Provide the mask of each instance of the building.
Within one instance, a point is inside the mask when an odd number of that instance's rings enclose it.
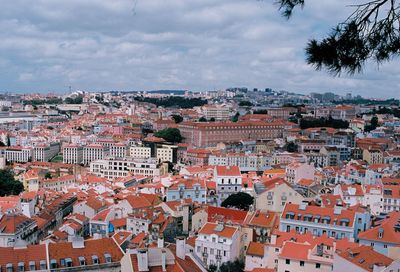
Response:
[[[240,168],[242,172],[253,171],[264,171],[270,168],[271,160],[270,156],[265,156],[265,154],[259,153],[247,154],[249,153],[224,153],[220,154],[213,154],[209,156],[209,165],[232,166],[236,166]]]
[[[109,154],[111,157],[120,158],[124,158],[126,157],[128,152],[128,146],[122,143],[113,143],[109,148]]]
[[[353,271],[356,272],[372,272],[383,271],[387,272],[399,270],[400,266],[399,262],[393,264],[393,259],[392,259],[373,250],[373,248],[368,246],[361,246],[359,247],[353,248],[342,251],[337,252],[334,257],[333,272]],[[392,263],[394,266],[392,267]]]
[[[358,238],[361,245],[371,246],[377,252],[396,260],[400,260],[400,222],[399,224],[400,216],[400,212],[392,212],[387,215],[387,218],[384,219],[376,226],[363,232],[359,233]]]
[[[204,180],[197,179],[191,180],[193,179],[184,179],[172,185],[167,189],[167,201],[172,201],[186,199],[190,199],[194,202],[197,202],[202,204],[206,204],[207,200],[207,188]]]
[[[255,203],[256,209],[264,211],[270,211],[277,212],[281,213],[284,209],[286,203],[290,202],[296,204],[300,204],[305,199],[302,195],[293,189],[291,185],[287,183],[284,179],[280,178],[274,178],[276,179],[271,179],[264,182],[254,183],[254,189],[256,194],[255,199]]]
[[[309,232],[314,236],[329,235],[327,236],[339,239],[347,238],[350,239],[354,239],[358,225],[354,211],[347,210],[337,206],[333,208],[324,208],[316,206],[311,206],[304,203],[299,204],[287,204],[281,216],[279,230],[289,232],[293,230],[299,233],[305,233]]]
[[[104,159],[108,154],[109,148],[100,144],[92,144],[85,146],[83,149],[83,163],[84,165],[88,165],[93,161]]]
[[[283,131],[293,127],[292,123],[281,121],[263,122],[265,121],[240,121],[238,122],[183,122],[178,125],[185,142],[197,147],[205,147],[214,146],[221,142],[226,143],[232,142],[235,143],[245,140],[247,141],[252,140],[269,139],[271,140],[283,137]]]
[[[36,221],[22,214],[12,213],[2,215],[0,222],[0,247],[13,247],[22,240],[29,244],[35,243],[37,239],[37,226]]]
[[[314,166],[306,163],[299,163],[295,162],[288,165],[287,164],[286,171],[286,179],[289,183],[294,184],[298,182],[299,180],[304,179],[314,179],[315,170]]]
[[[216,265],[218,267],[223,263],[230,261],[233,261],[239,257],[240,245],[240,231],[238,227],[223,225],[225,224],[210,223],[206,223],[200,230],[197,237],[195,241],[195,255],[202,260],[206,267],[208,267],[212,265]]]
[[[90,163],[90,172],[98,176],[107,178],[112,179],[116,178],[125,177],[129,175],[158,176],[163,175],[168,172],[168,167],[166,164],[162,164],[158,163],[156,159],[152,158],[148,159],[137,159],[129,157],[121,158],[110,158],[112,157],[101,160],[94,161]]]
[[[240,192],[242,189],[242,178],[241,173],[239,167],[235,166],[216,166],[214,170],[214,179],[216,183],[216,192],[219,199],[219,204],[232,194]]]
[[[48,144],[41,144],[34,146],[33,153],[33,161],[39,161],[46,162],[53,158],[55,156],[60,152],[60,143],[50,143]]]
[[[136,158],[147,159],[151,157],[151,149],[150,147],[142,146],[131,146],[129,149],[129,156],[133,158]]]
[[[383,162],[383,153],[381,150],[375,149],[364,149],[363,152],[363,160],[364,160],[369,164],[382,164]]]
[[[83,147],[75,144],[68,144],[63,147],[63,163],[74,164],[78,164],[82,163],[83,159]]]
[[[207,120],[213,119],[219,121],[226,120],[230,119],[231,112],[231,108],[226,106],[214,105],[206,105],[202,107],[202,111],[204,116]]]
[[[24,163],[32,160],[33,153],[33,149],[29,147],[26,147],[17,146],[13,147],[10,147],[6,148],[4,155],[6,159],[6,161],[11,162],[17,162]]]

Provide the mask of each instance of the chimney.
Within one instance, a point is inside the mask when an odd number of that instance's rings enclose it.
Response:
[[[72,248],[82,248],[86,247],[84,245],[84,239],[83,237],[75,236],[71,238],[72,242]]]
[[[176,256],[179,258],[184,260],[186,255],[186,241],[185,237],[177,237],[176,240]]]
[[[160,235],[160,237],[158,237],[157,244],[158,248],[164,248],[164,240],[163,235]]]
[[[148,252],[147,248],[140,248],[142,249],[138,249],[137,254],[138,264],[138,268],[139,272],[142,272],[149,271],[148,262]]]
[[[162,258],[162,271],[165,272],[166,270],[166,250],[164,249],[161,250]]]

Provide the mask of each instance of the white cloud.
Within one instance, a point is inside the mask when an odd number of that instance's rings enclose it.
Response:
[[[33,4],[27,0],[17,0],[4,2],[0,13],[0,72],[8,76],[1,81],[3,89],[11,91],[65,91],[70,84],[76,89],[97,90],[118,89],[140,90],[160,88],[181,88],[199,90],[207,90],[232,86],[269,87],[294,91],[334,91],[342,93],[350,91],[371,96],[385,95],[398,97],[400,67],[397,60],[383,65],[378,70],[374,64],[369,64],[364,73],[353,77],[332,77],[324,72],[317,72],[305,63],[303,50],[309,37],[319,38],[350,12],[351,8],[344,8],[349,2],[342,0],[308,0],[304,11],[297,10],[292,19],[288,21],[281,17],[271,1],[243,0],[124,0],[105,1],[101,0],[76,0],[64,1],[38,0]]]

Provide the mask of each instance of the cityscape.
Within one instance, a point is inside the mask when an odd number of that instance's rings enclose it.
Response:
[[[325,4],[311,0],[278,0],[274,5],[260,1],[171,1],[170,19],[166,14],[167,1],[116,0],[111,2],[93,0],[52,3],[43,0],[23,12],[24,0],[5,4],[0,21],[0,116],[0,272],[46,271],[165,272],[400,272],[400,103],[397,62],[393,58],[399,51],[399,1],[378,0],[355,6],[355,12],[322,40],[297,39],[289,29],[297,25],[302,35],[319,33],[326,25],[339,22],[341,18],[313,14]],[[327,9],[343,14],[341,1],[326,0]],[[261,23],[266,16],[271,22],[269,31],[245,28]],[[382,69],[374,72],[370,60],[375,60]],[[382,18],[382,6],[388,9],[387,19]],[[306,60],[297,48],[305,45]],[[270,45],[260,43],[267,37]]]

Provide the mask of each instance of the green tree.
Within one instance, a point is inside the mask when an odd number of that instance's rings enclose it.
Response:
[[[232,194],[220,204],[223,207],[234,207],[243,210],[248,210],[250,205],[254,204],[253,203],[253,198],[252,196],[248,194],[243,192],[238,192],[240,193]]]
[[[208,272],[244,272],[244,262],[237,259],[235,261],[231,261],[224,263],[218,268],[218,267],[214,265],[210,265],[209,269],[208,267]]]
[[[173,119],[175,123],[181,123],[183,121],[183,117],[180,115],[174,114],[173,116],[172,114],[172,119]]]
[[[199,117],[199,122],[207,122],[207,119],[205,117],[201,117],[200,119]]]
[[[232,122],[237,122],[239,120],[240,114],[238,111],[231,119]]]
[[[44,177],[46,179],[51,179],[52,177],[51,173],[49,172],[47,172]]]
[[[213,117],[212,117],[208,120],[211,122],[215,122],[217,120]]]
[[[325,68],[330,72],[334,74],[338,74],[344,71],[352,74],[357,72],[361,72],[366,62],[370,59],[375,60],[378,64],[384,61],[389,61],[394,57],[399,55],[400,49],[400,7],[399,0],[372,0],[362,3],[354,1],[352,13],[345,21],[338,24],[325,38],[320,41],[313,39],[308,42],[306,49],[306,57],[308,64],[312,65],[318,70]],[[304,6],[307,0],[278,0],[279,6],[283,16],[289,19],[295,8]]]
[[[252,105],[254,104],[249,101],[244,100],[239,102],[239,106],[245,107],[249,107],[254,106]]]
[[[167,128],[154,133],[154,136],[165,139],[167,142],[178,143],[182,142],[183,138],[181,134],[179,129],[175,128]]]
[[[291,152],[291,153],[299,151],[298,150],[298,145],[293,142],[290,142],[286,144],[285,148],[287,152]]]
[[[14,195],[18,195],[20,193],[24,190],[23,184],[19,181],[14,179],[14,174],[8,169],[4,170],[0,170],[0,196]]]

